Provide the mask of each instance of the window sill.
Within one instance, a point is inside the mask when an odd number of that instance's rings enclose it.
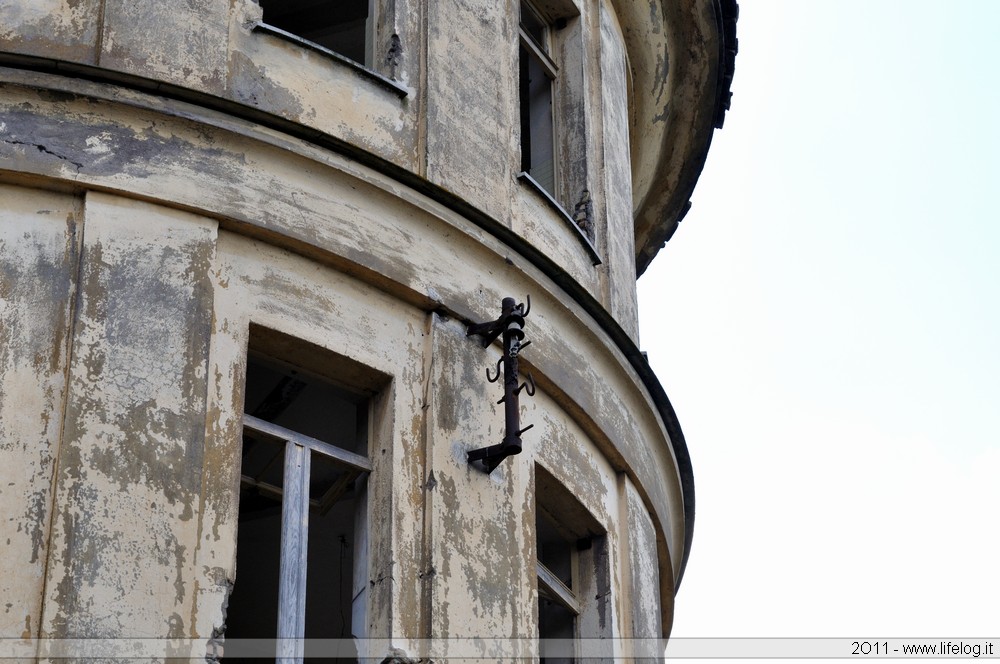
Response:
[[[547,204],[575,233],[594,266],[600,265],[602,261],[592,242],[565,209],[533,178],[526,172],[521,171],[516,178],[543,198]]]
[[[408,94],[408,89],[397,82],[361,64],[323,46],[263,22],[258,22],[253,26],[253,31],[266,33],[323,55],[351,69],[362,77],[370,80],[400,97],[405,98]]]

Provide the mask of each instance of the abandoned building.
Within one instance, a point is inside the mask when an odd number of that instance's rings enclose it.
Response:
[[[630,659],[661,654],[695,526],[692,468],[677,417],[638,345],[636,281],[684,216],[715,130],[727,110],[735,50],[736,0],[4,0],[0,10],[0,649],[26,661],[66,655],[124,658],[145,647],[149,660],[338,657],[370,661]]]

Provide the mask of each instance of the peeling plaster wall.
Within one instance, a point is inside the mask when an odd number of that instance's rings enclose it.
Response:
[[[109,0],[8,0],[0,4],[0,59],[19,64],[23,54],[32,68],[67,71],[80,64],[88,77],[106,77],[132,89],[156,89],[161,82],[174,87],[170,94],[202,93],[223,106],[232,103],[275,122],[293,122],[305,133],[319,132],[349,153],[389,163],[467,201],[492,218],[513,228],[562,263],[568,243],[530,229],[534,218],[550,230],[567,222],[551,210],[517,225],[520,203],[537,195],[518,181],[517,3],[513,0],[487,5],[461,0],[433,3],[393,0],[377,1],[371,68],[355,67],[257,28],[262,15],[256,0],[208,0],[170,4]],[[635,337],[634,305],[620,305],[634,283],[620,258],[629,234],[640,274],[676,225],[702,167],[713,127],[718,39],[712,0],[651,0],[647,3],[571,0],[579,12],[559,40],[561,71],[557,89],[558,156],[564,173],[554,195],[571,217],[586,188],[600,211],[593,220],[598,234],[595,244],[605,266],[575,269],[575,256],[566,264],[580,283],[601,282],[592,292]],[[604,201],[605,168],[618,169],[622,152],[632,152],[628,211],[619,219],[618,201]],[[604,99],[612,99],[616,114],[631,111],[631,140],[601,118]],[[634,86],[626,99],[621,67],[599,64],[605,53],[617,61],[626,40]],[[623,24],[609,43],[608,16]],[[624,194],[617,187],[606,192],[613,198]]]
[[[313,128],[412,171],[418,168],[417,139],[417,111],[419,103],[412,91],[405,96],[338,60],[255,28],[262,17],[261,8],[251,0],[233,0],[233,11],[228,23],[224,16],[221,24],[229,27],[228,75],[223,84],[211,90],[245,105]],[[383,52],[375,71],[395,72],[404,90],[408,89],[405,82],[418,75],[413,65],[419,60],[409,50],[416,45],[413,25],[420,13],[415,7],[408,12],[393,13],[383,29],[403,40],[402,52],[389,65]]]
[[[79,253],[78,238],[82,217],[77,197],[0,184],[0,336],[0,527],[0,557],[3,571],[0,575],[0,636],[34,638],[38,633],[52,502],[52,482],[62,427],[71,318]]]
[[[104,27],[100,43],[99,65],[105,67],[206,92],[214,92],[222,88],[226,79],[227,42],[230,7],[230,0],[207,0],[172,2],[151,2],[137,3],[132,0],[103,0]]]
[[[60,453],[42,625],[45,637],[183,636],[194,610],[191,555],[195,547],[205,426],[206,364],[213,300],[207,277],[215,246],[216,224],[188,214],[90,192],[86,200],[78,310],[74,328],[65,423]]]
[[[97,60],[96,46],[101,27],[103,0],[50,0],[12,1],[0,2],[0,50],[95,65]]]
[[[607,258],[611,287],[610,308],[615,317],[633,338],[638,342],[638,321],[635,266],[635,249],[632,225],[631,203],[632,199],[630,157],[627,148],[629,144],[628,107],[624,102],[628,97],[626,73],[626,56],[621,31],[614,13],[606,0],[600,2],[601,53],[603,122],[603,135],[605,148],[604,174],[605,178],[605,211]]]
[[[655,638],[663,633],[663,621],[671,622],[672,612],[661,612],[661,581],[658,560],[655,526],[634,485],[627,477],[621,477],[621,499],[623,503],[621,526],[627,536],[627,557],[624,561],[627,571],[627,590],[623,593],[629,622],[624,631],[636,639]],[[656,657],[660,654],[640,644],[632,654],[637,657]]]
[[[368,635],[391,637],[394,647],[415,653],[419,640],[490,634],[514,640],[517,655],[535,656],[535,468],[543,468],[572,493],[605,535],[588,559],[609,571],[591,590],[614,598],[593,624],[605,634],[658,636],[671,625],[673,583],[685,545],[684,499],[670,438],[650,393],[603,325],[564,289],[569,279],[606,306],[633,340],[636,336],[625,56],[615,16],[606,2],[583,2],[567,33],[566,82],[590,131],[571,145],[587,166],[569,179],[589,179],[599,230],[594,242],[604,262],[596,268],[566,222],[514,177],[517,164],[516,4],[379,2],[378,45],[400,43],[375,69],[404,83],[405,95],[344,64],[253,29],[261,10],[251,0],[216,0],[142,12],[142,3],[107,0],[103,14],[85,2],[45,2],[46,16],[19,1],[0,3],[3,48],[35,54],[46,29],[64,41],[66,59],[115,69],[118,83],[0,66],[0,451],[0,560],[13,561],[0,579],[0,636],[150,636],[207,638],[224,634],[227,594],[241,581],[235,552],[244,379],[251,327],[276,331],[358,364],[349,377],[372,395]],[[525,450],[488,476],[469,467],[465,454],[503,438],[499,388],[484,378],[500,352],[466,336],[466,323],[496,318],[501,297],[532,298],[523,366],[538,382],[536,398],[522,398]],[[132,87],[122,71],[217,96],[293,124],[258,123],[227,106]],[[544,272],[483,215],[548,256],[563,273]],[[288,127],[317,130],[333,142],[320,144]],[[434,186],[468,203],[455,207]],[[504,656],[485,643],[481,655]]]
[[[531,467],[540,462],[576,493],[607,532],[612,594],[627,592],[618,550],[628,538],[615,527],[617,476],[625,470],[639,478],[643,504],[656,513],[661,569],[678,559],[683,534],[682,505],[666,434],[638,380],[592,320],[528,263],[466,221],[377,174],[284,142],[280,151],[267,135],[189,131],[189,122],[144,121],[146,111],[105,106],[106,113],[77,113],[93,103],[72,96],[44,102],[24,91],[5,127],[11,163],[37,180],[118,187],[122,194],[87,192],[76,323],[43,614],[43,635],[213,635],[224,631],[224,601],[239,573],[234,563],[242,386],[249,325],[264,326],[351,357],[388,379],[379,392],[371,505],[382,515],[372,533],[370,634],[392,635],[399,647],[412,652],[412,639],[492,634],[531,637],[534,617]],[[535,344],[522,359],[540,387],[536,399],[524,399],[527,451],[487,477],[469,468],[463,454],[501,438],[502,418],[484,371],[498,355],[469,338],[453,313],[478,321],[495,315],[499,299],[512,292],[534,294],[528,333]],[[160,155],[176,141],[175,169],[152,160],[137,172],[144,144]],[[41,128],[53,118],[73,119],[79,136]],[[629,625],[615,608],[608,616],[614,634],[628,635]],[[174,210],[168,200],[204,207],[202,216]],[[96,160],[85,151],[92,136],[104,147]],[[656,601],[666,617],[672,609],[670,594]],[[272,194],[271,205],[252,208],[250,200]],[[140,202],[124,195],[129,191],[161,202]],[[45,136],[44,150],[22,138]]]
[[[506,652],[493,650],[495,645],[485,646],[481,656],[491,658],[531,656],[526,639],[535,633],[531,616],[523,607],[529,606],[534,574],[532,541],[527,532],[533,521],[525,462],[505,464],[488,477],[467,464],[466,451],[497,443],[502,437],[503,412],[495,403],[496,388],[484,380],[485,369],[500,356],[495,349],[484,350],[467,339],[463,325],[438,319],[432,328],[434,361],[429,439],[430,447],[428,478],[433,471],[434,487],[426,496],[428,520],[432,535],[430,566],[433,572],[430,607],[431,637],[473,637],[488,635],[513,640]]]
[[[594,242],[602,265],[597,266],[564,217],[540,202],[539,194],[515,178],[520,169],[519,96],[517,84],[518,2],[484,3],[456,0],[432,3],[381,0],[377,4],[371,69],[352,65],[260,29],[262,10],[254,0],[205,0],[201,2],[150,3],[125,0],[10,0],[0,4],[0,51],[44,57],[33,65],[44,70],[62,62],[91,66],[87,76],[108,77],[129,89],[145,89],[167,83],[173,96],[202,93],[222,105],[233,103],[270,122],[291,122],[307,134],[318,132],[347,152],[393,165],[471,204],[483,214],[511,228],[559,264],[604,305],[635,340],[637,327],[634,296],[634,239],[623,36],[608,2],[575,2],[580,13],[559,34],[557,56],[562,67],[556,90],[557,153],[561,174],[554,196],[571,218],[587,190],[593,202]]]
[[[514,176],[519,169],[519,150],[514,133],[518,118],[516,15],[507,2],[482,3],[477,0],[442,0],[428,5],[427,59],[427,178],[467,200],[498,220],[508,223],[515,184]]]

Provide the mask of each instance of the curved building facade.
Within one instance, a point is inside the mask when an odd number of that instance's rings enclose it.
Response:
[[[115,648],[149,647],[149,659],[204,657],[236,660],[258,646],[281,658],[336,654],[372,661],[486,657],[491,659],[655,656],[671,627],[674,595],[690,549],[694,515],[693,479],[685,442],[670,403],[638,348],[635,280],[681,219],[727,101],[735,44],[735,2],[713,0],[361,1],[277,0],[14,0],[0,3],[0,554],[0,636],[25,659],[80,653],[80,638]]]

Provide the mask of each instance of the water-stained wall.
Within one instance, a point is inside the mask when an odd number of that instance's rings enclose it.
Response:
[[[415,657],[431,638],[448,654],[468,653],[457,638],[496,635],[505,641],[474,644],[474,655],[537,655],[535,518],[546,481],[563,487],[599,542],[579,557],[598,572],[584,578],[590,604],[580,620],[601,637],[658,636],[670,629],[673,587],[687,541],[684,482],[660,399],[629,356],[636,331],[625,47],[613,9],[605,1],[579,2],[560,43],[566,93],[559,100],[592,130],[574,136],[564,153],[577,155],[569,181],[588,187],[579,213],[595,223],[593,242],[517,175],[516,4],[380,2],[375,39],[388,56],[364,71],[260,29],[260,7],[250,0],[217,0],[143,12],[142,3],[48,0],[0,4],[0,206],[0,557],[0,638],[153,637],[223,641],[228,594],[242,581],[236,561],[243,395],[248,348],[299,363],[331,363],[341,379],[371,397],[367,634]],[[467,453],[504,437],[498,385],[485,380],[501,351],[467,336],[467,324],[496,318],[502,297],[532,301],[522,368],[533,375],[538,394],[522,398],[525,450],[488,476],[467,464]],[[58,654],[48,640],[39,654]]]
[[[0,635],[29,638],[36,636],[40,620],[52,508],[52,488],[63,424],[72,313],[75,299],[82,211],[78,197],[0,184],[0,282],[0,488],[0,544],[3,548],[3,569],[0,584]]]
[[[384,0],[377,2],[371,35],[374,60],[364,67],[290,40],[261,25],[266,19],[255,0],[211,0],[177,5],[106,0],[14,0],[0,4],[0,62],[114,82],[124,90],[162,90],[168,97],[186,99],[308,137],[367,162],[400,169],[413,184],[428,183],[443,197],[461,199],[491,222],[508,227],[567,272],[615,317],[634,341],[637,337],[628,123],[629,104],[624,39],[609,1],[564,0],[558,5],[566,27],[552,28],[554,54],[561,68],[554,90],[558,182],[553,204],[517,176],[521,171],[518,74],[518,1],[487,4],[468,2],[425,3]],[[71,162],[87,169],[101,146],[90,145],[91,157]]]

